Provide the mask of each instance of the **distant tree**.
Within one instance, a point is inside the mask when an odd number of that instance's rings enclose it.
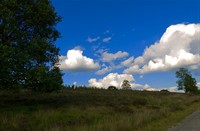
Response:
[[[109,85],[108,90],[117,90],[116,86],[110,86]]]
[[[164,92],[168,93],[169,91],[167,89],[163,89],[161,90],[160,91],[160,92]]]
[[[192,76],[188,70],[184,68],[180,68],[177,72],[176,70],[176,76],[179,80],[177,82],[179,91],[180,90],[185,90],[186,93],[196,93],[198,90],[196,79],[192,77]]]
[[[54,43],[59,36],[59,32],[55,28],[56,25],[61,19],[54,10],[50,0],[1,0],[0,5],[0,69],[0,86],[4,88],[8,88],[21,87],[29,88],[38,91],[51,91],[59,89],[62,87],[62,75],[59,68],[57,68],[59,48],[56,47]]]
[[[131,88],[130,82],[128,80],[124,80],[121,86],[122,88],[122,89],[126,90],[130,90]]]

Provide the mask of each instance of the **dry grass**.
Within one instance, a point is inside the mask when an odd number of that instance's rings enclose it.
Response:
[[[116,131],[149,130],[167,130],[169,126],[179,121],[193,111],[199,109],[200,97],[197,95],[181,94],[162,92],[121,91],[96,90],[92,89],[77,89],[75,90],[65,90],[61,93],[53,93],[47,94],[28,92],[24,92],[12,93],[4,91],[0,92],[0,130],[47,130],[58,131],[62,130],[79,131],[100,131],[105,130]]]

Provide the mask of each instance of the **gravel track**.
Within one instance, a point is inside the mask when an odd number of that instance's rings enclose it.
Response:
[[[200,111],[197,111],[193,113],[187,117],[182,121],[178,124],[168,129],[168,131],[200,131]]]

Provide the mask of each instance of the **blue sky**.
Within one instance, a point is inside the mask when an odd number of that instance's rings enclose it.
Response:
[[[61,69],[63,69],[64,74],[63,79],[65,84],[72,84],[75,82],[79,85],[109,85],[110,83],[118,86],[121,81],[119,78],[123,79],[127,78],[133,83],[133,87],[146,88],[154,88],[158,89],[171,87],[176,85],[175,70],[181,67],[188,67],[193,73],[198,72],[197,67],[199,67],[198,62],[194,63],[194,60],[199,61],[199,51],[194,51],[192,47],[198,47],[199,38],[200,8],[199,9],[200,1],[196,0],[52,0],[53,5],[57,13],[64,18],[62,20],[57,26],[57,28],[60,32],[62,37],[56,41],[56,45],[60,48],[60,55],[62,56]],[[168,32],[173,32],[169,38],[169,42],[161,41],[161,37],[167,37],[166,32],[166,28],[170,28]],[[129,59],[129,61],[126,66],[122,66],[122,62]],[[142,57],[143,63],[136,62],[138,57]],[[138,66],[140,71],[133,70],[133,66]],[[149,47],[156,44],[156,42],[162,46]],[[199,76],[195,74],[195,78],[200,81]],[[181,53],[172,53],[172,50],[176,51]],[[90,66],[84,64],[90,61]],[[171,42],[177,46],[170,46]],[[193,30],[195,30],[192,35],[189,34]],[[73,59],[77,59],[77,61],[73,63]],[[174,39],[175,35],[180,38]],[[97,80],[89,81],[92,78]],[[152,55],[152,51],[157,55]],[[66,59],[70,63],[66,64]],[[176,58],[177,62],[173,63]],[[163,51],[159,49],[163,47]],[[189,33],[185,32],[186,29]],[[68,56],[65,55],[69,52]],[[144,55],[146,50],[146,56]],[[101,71],[101,73],[96,73]]]

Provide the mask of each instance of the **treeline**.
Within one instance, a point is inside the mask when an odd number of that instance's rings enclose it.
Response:
[[[84,86],[74,85],[66,85],[64,86],[63,87],[63,88],[72,89],[106,89],[105,87],[97,88],[99,87],[92,86],[88,86],[82,85]],[[131,85],[129,81],[128,80],[124,80],[121,86],[121,89],[124,90],[131,90]],[[107,88],[109,90],[118,90],[120,89],[115,86],[112,85]]]

